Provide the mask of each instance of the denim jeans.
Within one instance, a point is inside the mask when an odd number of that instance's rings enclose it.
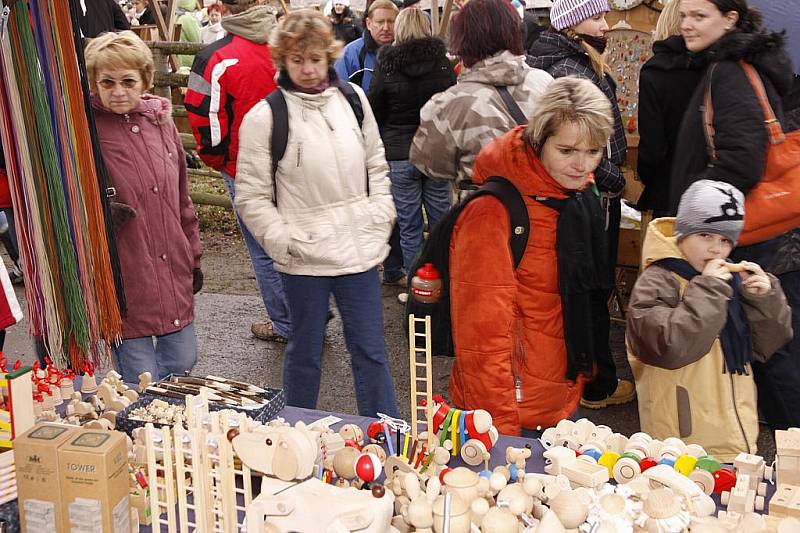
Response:
[[[390,283],[397,281],[407,274],[403,267],[403,256],[400,241],[399,225],[395,222],[389,240],[390,250],[389,254],[383,263],[383,282]]]
[[[292,330],[289,308],[284,290],[283,281],[279,273],[275,270],[273,261],[267,254],[262,247],[243,222],[235,208],[235,196],[234,179],[222,171],[224,181],[234,207],[234,212],[251,259],[256,279],[266,311],[273,325],[273,330],[287,339],[291,336]]]
[[[362,273],[329,277],[317,276],[283,275],[286,292],[295,326],[294,335],[290,338],[284,354],[283,381],[287,404],[305,408],[316,408],[321,376],[321,359],[328,308],[329,294],[333,294],[343,322],[345,342],[350,355],[359,416],[375,417],[378,412],[396,417],[397,409],[393,382],[385,349],[381,294],[377,268]]]
[[[130,384],[138,384],[139,380],[138,375],[144,372],[150,372],[154,380],[164,378],[171,374],[182,374],[186,371],[191,370],[197,360],[197,344],[194,325],[190,324],[181,330],[173,333],[161,336],[148,336],[123,340],[121,345],[113,349],[113,354],[115,366],[122,376],[124,382]]]
[[[399,228],[400,244],[402,251],[404,269],[411,274],[410,270],[417,255],[421,250],[424,242],[423,233],[424,224],[422,212],[423,204],[428,217],[429,227],[433,227],[447,212],[450,208],[450,184],[446,182],[433,180],[425,176],[407,160],[389,161],[389,176],[391,183],[391,190],[397,213],[397,224]]]

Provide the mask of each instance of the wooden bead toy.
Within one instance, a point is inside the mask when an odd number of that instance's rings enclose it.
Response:
[[[684,475],[688,477],[695,468],[698,461],[696,457],[689,455],[680,455],[676,460],[674,465],[674,469]]]
[[[598,465],[605,467],[609,473],[609,477],[613,477],[613,469],[616,462],[620,459],[621,455],[613,451],[608,450],[597,461]]]
[[[714,492],[720,494],[725,491],[729,491],[736,485],[736,475],[730,470],[722,468],[713,473],[715,483],[714,488]]]
[[[362,453],[357,459],[355,465],[355,472],[357,477],[366,483],[370,483],[378,478],[382,472],[382,466],[380,460],[376,455],[369,453]]]

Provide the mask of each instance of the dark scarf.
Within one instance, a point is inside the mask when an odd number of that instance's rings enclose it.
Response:
[[[591,46],[601,54],[603,54],[606,48],[607,44],[607,38],[604,36],[598,37],[590,35],[584,34],[578,34],[581,40],[582,40]]]
[[[328,76],[317,86],[311,89],[305,89],[297,86],[291,79],[285,69],[281,69],[276,83],[282,88],[289,91],[310,94],[318,94],[323,92],[329,87],[338,83],[338,79],[334,69],[330,68],[328,72]]]
[[[753,359],[752,342],[749,323],[740,299],[741,283],[741,276],[737,273],[733,273],[730,284],[733,289],[733,295],[728,302],[727,319],[720,335],[720,339],[725,361],[725,366],[728,372],[741,375],[747,373],[746,367]],[[654,263],[689,281],[699,274],[686,260],[675,258],[665,258]]]
[[[364,45],[366,49],[370,53],[375,54],[380,47],[380,46],[374,39],[371,34],[369,30],[365,28],[363,32]]]
[[[567,380],[575,381],[578,375],[591,376],[595,359],[595,345],[593,332],[592,295],[594,291],[611,289],[612,284],[607,265],[607,249],[605,228],[605,216],[597,197],[590,188],[583,191],[572,192],[564,199],[533,197],[539,202],[559,212],[556,249],[558,265],[559,287],[562,304],[565,343],[567,350]]]

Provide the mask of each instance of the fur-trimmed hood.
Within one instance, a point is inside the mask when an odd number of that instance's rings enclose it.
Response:
[[[709,61],[713,62],[724,61],[738,61],[742,60],[753,65],[763,75],[769,78],[775,88],[781,96],[788,94],[792,85],[793,66],[791,60],[785,50],[785,33],[764,32],[752,33],[745,33],[737,31],[725,35],[709,52]]]
[[[441,39],[433,37],[424,37],[426,38],[413,39],[397,45],[385,46],[379,50],[378,59],[387,74],[399,72],[411,77],[419,77],[427,74],[433,70],[446,55],[446,48],[444,43]]]

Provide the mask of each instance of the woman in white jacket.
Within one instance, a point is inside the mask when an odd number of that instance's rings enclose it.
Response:
[[[247,113],[240,128],[240,144],[236,183],[236,206],[243,221],[273,259],[277,270],[283,274],[285,289],[294,326],[284,356],[283,380],[288,404],[308,408],[316,407],[320,380],[320,366],[329,296],[332,292],[343,321],[346,344],[350,351],[359,415],[374,416],[379,412],[394,416],[397,412],[393,383],[385,351],[380,282],[376,268],[389,253],[388,240],[395,217],[383,147],[375,119],[362,89],[338,80],[331,66],[341,49],[326,18],[318,12],[306,9],[292,12],[271,38],[271,50],[276,67],[280,70],[278,90],[288,109],[288,137],[284,154],[273,178],[271,148],[273,113],[268,102],[260,102]],[[361,128],[345,91],[362,103],[363,121]]]

